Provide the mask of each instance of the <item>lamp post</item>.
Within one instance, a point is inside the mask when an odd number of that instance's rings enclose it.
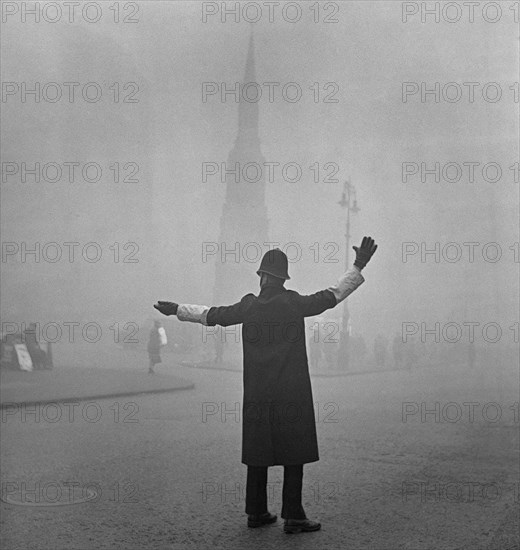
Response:
[[[350,230],[350,215],[356,213],[360,210],[357,205],[356,191],[349,178],[344,183],[342,198],[338,203],[342,208],[346,208],[346,234],[345,232],[346,244],[345,269],[349,269]],[[343,314],[342,329],[340,335],[340,343],[337,360],[339,369],[343,365],[347,370],[349,366],[349,318],[348,303],[345,299],[343,307]]]

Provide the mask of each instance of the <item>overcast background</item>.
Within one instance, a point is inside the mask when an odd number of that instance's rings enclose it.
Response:
[[[338,2],[337,23],[314,22],[310,4],[302,1],[302,18],[296,23],[285,22],[278,7],[272,24],[264,6],[262,19],[255,24],[212,16],[202,23],[202,2],[138,2],[137,24],[115,24],[107,2],[99,2],[104,14],[97,23],[88,23],[76,14],[76,22],[68,23],[65,13],[57,23],[22,21],[18,12],[2,23],[2,82],[42,82],[98,82],[104,95],[96,104],[82,100],[35,103],[32,95],[23,104],[20,93],[2,98],[2,159],[3,163],[96,162],[103,167],[103,178],[94,184],[77,177],[75,182],[21,182],[19,174],[2,182],[2,240],[33,248],[34,242],[99,242],[104,254],[98,263],[63,258],[55,263],[15,254],[2,264],[2,317],[4,321],[118,320],[139,321],[153,317],[152,305],[157,299],[212,304],[216,257],[202,261],[202,242],[217,242],[225,188],[217,176],[201,181],[202,162],[226,162],[237,133],[238,103],[212,95],[204,104],[201,95],[202,82],[233,83],[243,81],[249,39],[254,32],[256,82],[298,82],[304,93],[299,103],[284,102],[278,86],[273,104],[264,95],[259,102],[259,133],[263,155],[268,162],[299,162],[304,169],[301,181],[289,184],[279,177],[265,188],[271,242],[297,242],[303,252],[301,261],[290,264],[291,288],[306,294],[329,286],[344,270],[345,211],[338,205],[344,180],[351,175],[361,211],[352,218],[353,241],[369,233],[380,246],[366,272],[367,285],[350,299],[353,332],[371,340],[378,331],[393,334],[405,322],[499,322],[504,332],[501,344],[512,345],[513,333],[507,328],[518,320],[518,265],[510,248],[518,239],[518,183],[509,167],[518,161],[518,98],[509,87],[518,82],[518,24],[505,2],[501,19],[495,23],[485,22],[478,7],[472,24],[465,10],[458,23],[422,21],[417,13],[404,22],[401,2]],[[465,171],[459,183],[420,181],[419,174],[402,183],[402,162],[451,163],[479,162],[472,184]],[[464,93],[458,102],[421,102],[419,93],[402,101],[402,82],[459,83]],[[459,243],[464,253],[459,262],[421,260],[419,252],[402,262],[402,243]],[[113,183],[108,165],[114,162],[139,164],[138,183]],[[338,183],[315,183],[308,165],[333,161],[339,166]],[[109,85],[138,82],[138,103],[114,103]],[[138,263],[114,263],[110,244],[136,242]],[[338,103],[315,103],[309,85],[336,82]],[[309,245],[338,244],[337,263],[314,262]],[[498,183],[483,180],[480,167],[488,162],[499,162],[503,173]],[[486,82],[499,82],[504,96],[498,102],[484,101],[481,91]],[[503,256],[495,263],[482,259],[482,244],[499,242]],[[474,103],[470,103],[464,82],[478,82]],[[463,242],[479,242],[472,264]],[[237,301],[244,291],[237,287]]]

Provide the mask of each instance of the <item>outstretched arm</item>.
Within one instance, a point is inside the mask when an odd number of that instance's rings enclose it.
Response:
[[[370,260],[377,249],[377,246],[372,238],[364,236],[360,247],[352,246],[356,254],[356,259],[354,263],[354,267],[350,269],[344,274],[340,278],[336,284],[328,289],[333,293],[336,299],[336,305],[342,301],[362,284],[365,280],[361,273],[362,270]]]
[[[182,304],[178,304],[173,302],[159,301],[153,307],[166,316],[176,315],[179,320],[199,323],[207,325],[207,314],[210,308],[202,305]]]
[[[362,243],[359,247],[353,246],[356,253],[356,259],[353,267],[345,272],[339,279],[335,285],[328,287],[325,291],[321,291],[311,295],[300,297],[300,310],[304,316],[312,316],[320,314],[327,309],[332,308],[344,300],[362,284],[365,280],[361,273],[361,271],[370,260],[377,248],[372,237],[364,237]]]
[[[336,300],[335,306],[344,300],[362,284],[365,280],[359,267],[355,266],[345,272],[338,280],[336,284],[327,288],[334,296]]]
[[[243,323],[244,310],[247,306],[248,300],[254,296],[250,294],[234,305],[215,307],[210,307],[202,305],[182,304],[160,301],[153,306],[164,315],[176,315],[179,320],[199,323],[209,326],[219,325],[226,326]]]
[[[364,236],[360,247],[352,246],[356,254],[356,259],[354,263],[354,267],[350,269],[338,280],[337,284],[328,289],[334,294],[337,304],[344,300],[350,294],[360,286],[364,282],[364,278],[361,274],[362,270],[370,260],[377,249],[377,246],[372,238]]]
[[[310,316],[317,315],[341,302],[364,282],[361,272],[377,249],[377,245],[371,237],[364,237],[360,247],[353,246],[356,253],[356,258],[353,268],[348,270],[338,281],[335,285],[312,295],[299,297],[299,311],[304,316]],[[247,295],[239,302],[231,306],[211,307],[201,305],[179,304],[173,302],[159,301],[153,307],[166,316],[177,315],[179,320],[199,323],[212,326],[218,324],[224,326],[242,323],[245,311],[254,295]]]

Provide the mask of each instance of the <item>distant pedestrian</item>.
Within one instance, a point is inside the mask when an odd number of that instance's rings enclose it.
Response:
[[[405,369],[410,370],[416,366],[417,361],[416,344],[414,340],[409,340],[406,344],[405,352],[404,357]]]
[[[362,335],[351,335],[349,341],[350,349],[350,356],[357,366],[357,370],[363,370],[366,364],[366,360],[365,356],[367,351],[366,344]]]
[[[376,366],[384,368],[386,363],[387,342],[383,335],[379,334],[375,337],[374,348],[374,353],[376,361]]]
[[[393,344],[392,351],[393,351],[394,367],[396,369],[400,369],[402,365],[403,361],[403,348],[402,344],[403,344],[401,335],[398,333],[396,333],[393,340]]]
[[[162,346],[166,345],[167,341],[165,331],[160,321],[154,321],[154,326],[151,331],[150,334],[147,348],[149,356],[149,374],[155,374],[154,368],[155,364],[163,362],[160,355],[160,350]]]

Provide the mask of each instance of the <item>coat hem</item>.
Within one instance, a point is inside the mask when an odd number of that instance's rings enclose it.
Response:
[[[318,458],[305,460],[306,461],[294,462],[271,462],[268,464],[264,463],[260,464],[245,462],[242,458],[241,463],[247,466],[263,467],[280,466],[288,466],[306,464],[316,462],[320,460],[319,456]]]

